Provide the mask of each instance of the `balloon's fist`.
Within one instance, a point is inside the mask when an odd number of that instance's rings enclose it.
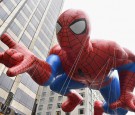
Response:
[[[13,66],[18,64],[22,61],[24,57],[22,53],[20,53],[17,51],[13,49],[8,49],[7,51],[0,53],[0,63],[2,63],[6,66],[9,67],[13,67]]]
[[[32,66],[34,62],[36,62],[37,59],[32,52],[31,52],[24,46],[20,44],[15,42],[9,35],[5,34],[3,34],[0,39],[2,39],[0,40],[10,48],[8,50],[4,52],[0,52],[0,63],[4,64],[7,68],[8,67],[7,75],[10,76],[15,76],[22,73],[27,72]]]

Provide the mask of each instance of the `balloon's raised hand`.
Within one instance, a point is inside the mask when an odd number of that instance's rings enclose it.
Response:
[[[3,34],[0,38],[3,43],[6,44],[9,48],[8,50],[4,52],[0,52],[0,63],[4,64],[7,68],[8,67],[7,75],[10,76],[15,76],[19,74],[27,71],[32,65],[35,61],[36,59],[35,57],[27,48],[20,44],[15,42],[9,35],[5,34]]]

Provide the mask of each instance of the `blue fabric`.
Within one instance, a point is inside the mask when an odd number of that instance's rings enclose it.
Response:
[[[109,106],[109,105],[119,99],[120,95],[120,88],[119,79],[117,75],[115,75],[114,77],[113,75],[113,80],[112,81],[109,85],[104,87],[100,89],[100,91],[105,100],[103,107],[104,111],[107,113],[117,115],[115,114],[120,115],[125,115],[128,111],[124,109],[120,108],[118,108],[114,110],[110,109]]]
[[[70,91],[71,89],[75,89],[84,88],[87,86],[79,82],[73,80],[69,77],[65,74],[67,73],[64,73],[62,74],[55,79],[56,80],[52,82],[50,86],[50,89],[58,93],[63,95],[67,95]]]
[[[51,75],[49,80],[45,83],[43,84],[46,86],[50,85],[50,89],[53,91],[63,95],[67,95],[70,91],[71,89],[75,89],[84,88],[86,87],[86,85],[71,79],[66,74],[63,69],[61,61],[58,55],[54,55],[54,54],[48,57],[46,61],[49,65],[50,64],[52,71],[52,75]],[[109,108],[109,104],[115,102],[120,96],[120,91],[119,80],[118,76],[114,76],[112,81],[109,85],[104,87],[100,89],[100,91],[105,100],[104,105],[103,107],[105,112],[111,114],[116,114],[117,112],[117,115],[125,115],[127,112],[128,111],[121,108],[117,108],[114,112],[113,110]],[[127,69],[125,70],[135,71],[135,63],[130,63],[132,64],[129,64],[122,66],[118,68],[117,67],[118,71],[123,71],[121,70]],[[107,79],[105,80],[108,80],[108,76]]]
[[[115,69],[119,70],[117,71],[120,72],[126,70],[133,72],[135,72],[135,63],[130,63],[126,64]]]
[[[44,83],[44,86],[47,86],[51,84],[55,79],[55,78],[58,74],[62,74],[64,72],[62,66],[61,60],[60,60],[59,56],[53,54],[53,55],[48,56],[46,60],[46,61],[51,67],[52,73],[48,81]]]
[[[55,55],[53,54],[49,56],[48,57],[46,61],[51,67],[52,71],[52,74],[47,82],[44,83],[44,86],[46,86],[50,85],[50,89],[53,91],[63,95],[67,95],[70,91],[72,89],[77,89],[86,87],[85,85],[81,83],[71,79],[71,78],[67,76],[63,69],[61,61],[58,55]]]

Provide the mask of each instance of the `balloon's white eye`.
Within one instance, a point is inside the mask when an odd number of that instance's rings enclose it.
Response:
[[[83,19],[79,19],[81,20],[77,20],[73,22],[70,26],[70,29],[76,34],[81,34],[85,32],[86,30],[86,21]]]
[[[59,23],[57,23],[56,26],[56,33],[58,34],[62,27],[61,27]]]

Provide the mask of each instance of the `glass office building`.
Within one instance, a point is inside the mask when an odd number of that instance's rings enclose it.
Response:
[[[1,35],[6,32],[7,33],[17,42],[18,42],[24,45],[30,50],[37,56],[42,59],[45,59],[51,46],[54,34],[56,21],[58,17],[61,10],[63,4],[63,0],[0,0],[0,35]],[[37,96],[37,92],[39,88],[39,86],[29,77],[27,73],[25,73],[16,77],[10,78],[6,76],[6,72],[7,68],[1,64],[0,65],[0,102],[4,103],[10,91],[14,93],[14,97],[11,103],[10,107],[17,111],[19,113],[23,115],[31,115],[32,113],[34,103]],[[0,40],[0,52],[1,52],[7,49],[7,45],[6,47]]]

